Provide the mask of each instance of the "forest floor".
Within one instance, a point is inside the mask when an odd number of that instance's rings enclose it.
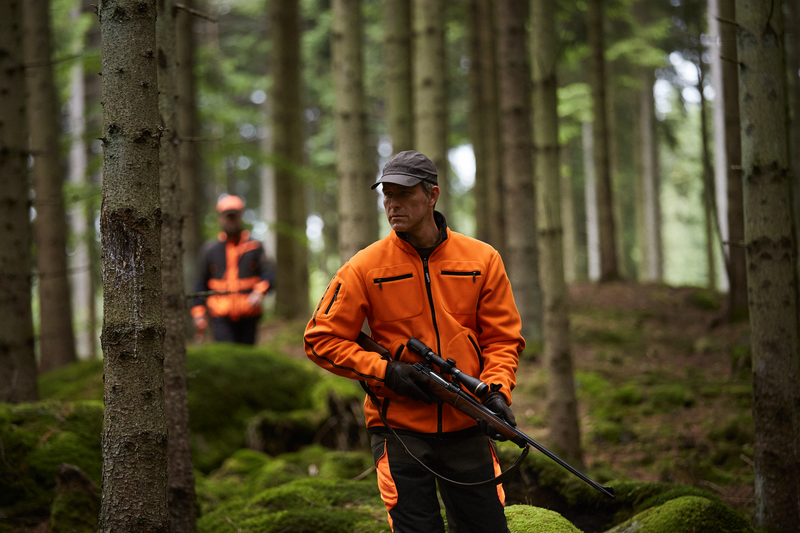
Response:
[[[752,516],[754,504],[752,458],[752,378],[750,372],[749,325],[745,322],[727,324],[721,307],[725,297],[700,288],[618,282],[605,284],[579,283],[570,286],[571,346],[575,372],[584,459],[589,475],[601,482],[617,479],[644,481],[668,481],[701,487],[718,494],[727,504]],[[513,407],[520,428],[542,444],[549,446],[545,419],[546,381],[541,355],[524,356],[518,371]],[[291,334],[272,321],[262,330],[263,343],[278,344],[285,353],[305,358],[302,347],[296,344],[297,332]]]

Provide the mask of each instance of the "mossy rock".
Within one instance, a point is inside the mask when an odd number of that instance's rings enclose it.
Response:
[[[48,372],[39,375],[38,384],[41,399],[65,401],[94,400],[103,402],[103,360],[91,361],[79,362],[57,368]]]
[[[101,504],[100,489],[81,469],[69,464],[60,464],[57,470],[57,485],[54,499],[51,507],[49,533],[91,533],[97,531]]]
[[[100,439],[103,415],[102,403],[94,402],[77,402],[71,403],[40,402],[20,405],[0,404],[0,436],[2,440],[5,461],[0,461],[0,512],[11,519],[16,515],[39,516],[48,516],[56,480],[56,470],[61,463],[70,463],[80,468],[96,483],[100,483],[102,464],[102,453]]]
[[[539,533],[543,532],[552,533],[581,533],[581,530],[576,527],[570,522],[558,513],[542,508],[525,505],[513,505],[505,508],[505,513],[507,520],[510,533]]]
[[[685,496],[672,499],[661,505],[650,508],[605,533],[692,533],[700,531],[704,533],[749,533],[753,531],[746,520],[721,502],[697,496]]]
[[[390,531],[383,503],[380,498],[377,486],[373,481],[330,480],[317,478],[304,478],[265,490],[251,498],[234,500],[203,516],[198,521],[198,532],[203,533],[228,533],[232,527],[244,531],[280,531],[291,532],[312,531],[316,533],[377,533]]]

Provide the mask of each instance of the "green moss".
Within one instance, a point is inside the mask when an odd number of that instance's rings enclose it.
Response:
[[[688,300],[690,304],[699,309],[704,310],[716,310],[720,309],[721,302],[720,301],[720,295],[715,291],[704,289],[697,289],[690,293]]]
[[[612,387],[610,383],[598,373],[590,372],[575,372],[576,382],[576,387],[579,394],[584,394],[591,398],[608,394]]]
[[[43,400],[47,399],[65,401],[90,400],[103,401],[103,361],[93,361],[79,362],[61,367],[40,375],[38,380],[40,396]]]
[[[210,533],[231,531],[231,527],[247,531],[313,531],[319,533],[376,533],[389,530],[384,506],[380,498],[376,484],[372,481],[359,482],[313,478],[307,478],[294,481],[263,491],[252,498],[235,500],[202,517],[198,522],[198,531]]]
[[[351,451],[334,451],[325,455],[323,460],[319,469],[319,475],[322,478],[335,479],[352,479],[374,466],[374,461],[371,453]]]
[[[665,412],[673,409],[677,407],[690,407],[696,404],[696,399],[693,393],[681,383],[669,383],[668,384],[656,385],[651,388],[648,395],[652,407],[657,411]]]
[[[613,402],[619,405],[639,405],[643,400],[644,396],[640,387],[634,384],[628,384],[621,387],[614,389],[611,397]]]
[[[544,531],[551,533],[580,533],[581,531],[570,522],[557,513],[549,510],[531,506],[521,505],[513,505],[505,508],[505,513],[508,523],[510,533],[540,533]]]
[[[98,531],[98,519],[100,508],[100,499],[83,492],[65,492],[56,496],[51,507],[51,519],[49,531],[53,533],[89,533]]]
[[[629,533],[638,532],[659,533],[693,533],[699,531],[706,533],[748,533],[752,531],[745,519],[720,502],[697,496],[685,496],[673,499],[659,506],[651,508],[637,515],[606,533]]]

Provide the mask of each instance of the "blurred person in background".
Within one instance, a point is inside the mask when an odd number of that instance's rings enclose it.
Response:
[[[208,324],[206,316],[210,316],[214,341],[229,342],[254,345],[256,341],[257,324],[262,314],[262,301],[267,291],[274,288],[274,271],[260,242],[251,239],[249,231],[243,229],[242,220],[244,201],[237,196],[225,195],[219,199],[216,208],[221,231],[216,240],[205,244],[201,252],[198,281],[194,290],[198,293],[213,293],[206,296],[196,296],[191,313],[200,339]]]

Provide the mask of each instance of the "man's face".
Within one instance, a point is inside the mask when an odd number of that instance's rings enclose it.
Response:
[[[387,218],[392,229],[399,232],[408,232],[413,233],[423,226],[425,219],[431,214],[438,195],[438,187],[434,187],[427,196],[421,183],[411,187],[407,187],[390,183],[383,183],[384,205]]]
[[[230,235],[241,231],[242,217],[241,212],[229,212],[224,214],[220,214],[218,217],[219,223],[223,231]]]

